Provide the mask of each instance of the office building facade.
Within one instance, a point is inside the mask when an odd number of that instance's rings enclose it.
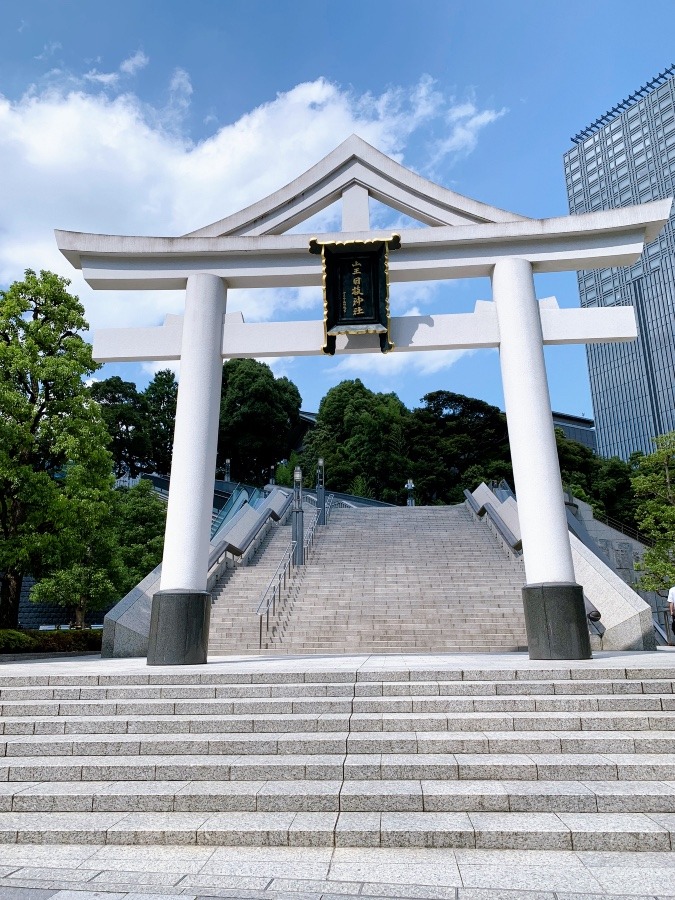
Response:
[[[670,221],[634,266],[578,272],[581,307],[631,305],[635,308],[639,334],[638,340],[626,343],[586,345],[599,454],[627,459],[633,451],[652,452],[652,437],[675,429],[675,236],[673,215]],[[570,214],[632,205],[675,195],[675,66],[670,67],[571,139],[574,146],[563,155]]]
[[[587,418],[553,411],[552,415],[554,427],[561,429],[567,438],[579,442],[593,451],[597,453],[597,441],[594,421]]]

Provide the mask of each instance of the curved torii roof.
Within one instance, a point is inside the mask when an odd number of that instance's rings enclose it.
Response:
[[[480,224],[523,221],[526,217],[482,203],[440,186],[401,165],[353,133],[327,156],[286,186],[244,209],[214,223],[191,232],[184,236],[197,237],[251,236],[281,234],[339,199],[346,190],[355,185],[365,188],[374,199],[430,226]]]
[[[242,210],[212,224],[178,237],[105,235],[56,230],[58,248],[94,289],[183,289],[191,273],[204,271],[224,278],[230,288],[321,285],[321,259],[308,253],[310,235],[286,232],[337,200],[342,199],[342,231],[321,235],[327,241],[388,239],[392,230],[371,230],[368,215],[368,196],[429,226],[399,229],[402,246],[390,260],[391,282],[460,278],[490,275],[497,260],[508,255],[528,259],[536,272],[564,271],[633,264],[642,252],[645,243],[654,240],[670,215],[671,199],[616,209],[544,219],[530,218],[476,201],[436,184],[397,163],[354,134],[315,165],[280,190]]]

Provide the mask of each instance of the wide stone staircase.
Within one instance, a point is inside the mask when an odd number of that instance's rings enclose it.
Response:
[[[111,673],[107,661],[59,675],[53,665],[38,674],[0,675],[0,843],[25,843],[505,848],[523,850],[667,851],[675,847],[675,662],[644,668],[637,653],[598,662],[536,664],[519,655],[500,669],[470,658],[412,657],[377,661],[346,657],[321,660],[224,660],[190,670],[118,665]]]
[[[521,592],[524,576],[522,562],[500,547],[491,531],[475,519],[464,505],[440,507],[339,509],[332,513],[329,525],[318,532],[313,552],[304,568],[295,593],[272,639],[266,645],[270,651],[291,653],[362,652],[499,651],[525,649],[526,641]],[[219,631],[215,646],[224,646],[227,639]]]

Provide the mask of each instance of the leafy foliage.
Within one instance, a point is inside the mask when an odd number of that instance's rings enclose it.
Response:
[[[632,481],[637,499],[637,520],[640,531],[646,535],[652,543],[643,556],[639,568],[644,572],[639,581],[641,589],[649,591],[666,591],[675,584],[675,431],[654,438],[655,450],[651,455],[638,458]]]
[[[55,569],[61,562],[64,551],[63,533],[80,514],[76,486],[94,495],[110,488],[111,457],[106,448],[107,436],[99,409],[82,381],[98,368],[91,355],[91,347],[77,333],[87,327],[79,300],[65,290],[70,282],[50,272],[26,270],[24,281],[13,283],[7,291],[0,291],[0,537],[0,570],[3,574],[0,595],[0,627],[16,627],[23,574],[29,572],[39,577]]]
[[[114,492],[114,527],[122,571],[120,594],[124,595],[160,563],[162,555],[166,514],[166,505],[156,496],[149,481],[142,481],[133,488],[121,488]]]
[[[223,367],[217,463],[219,470],[224,470],[226,457],[231,460],[231,476],[234,481],[250,482],[256,485],[264,484],[275,470],[278,460],[289,457],[291,433],[298,423],[301,399],[297,387],[286,377],[275,378],[269,366],[252,359],[231,359]]]
[[[147,408],[143,397],[132,382],[123,381],[118,375],[93,383],[91,387],[91,394],[99,405],[111,439],[111,450],[113,457],[115,476],[120,477],[127,475],[134,478],[143,470],[145,461],[151,456],[151,443],[147,430]]]
[[[75,608],[75,624],[81,627],[88,609],[101,608],[116,598],[116,586],[120,583],[122,573],[112,514],[114,495],[111,478],[92,485],[81,466],[68,464],[62,493],[71,501],[68,505],[69,515],[63,519],[59,530],[60,552],[58,563],[48,575],[35,584],[31,591],[31,598],[36,602],[45,602]]]
[[[148,437],[151,445],[151,452],[147,470],[167,475],[170,473],[172,454],[174,426],[177,400],[177,384],[172,369],[158,371],[143,394],[146,409]]]
[[[171,462],[177,395],[177,384],[172,370],[162,370],[156,374],[144,392],[139,392],[134,384],[115,376],[93,383],[91,387],[92,396],[99,403],[111,441],[110,446],[113,457],[115,475],[119,478],[127,475],[134,479],[139,473],[152,471],[169,475]]]
[[[350,493],[358,490],[359,495],[396,503],[405,498],[404,484],[409,472],[410,463],[407,450],[407,437],[410,413],[395,394],[374,393],[364,386],[360,379],[342,382],[330,390],[321,401],[316,428],[306,438],[303,456],[303,472],[315,474],[318,457],[324,457],[328,489]]]
[[[418,501],[427,504],[439,501],[445,503],[462,501],[464,488],[472,489],[481,481],[510,479],[512,475],[505,415],[497,408],[476,399],[446,391],[436,391],[422,397],[423,406],[413,410],[409,443],[415,447],[415,460],[412,469]]]
[[[61,536],[69,550],[62,563],[52,574],[36,583],[30,592],[33,602],[44,602],[74,609],[76,626],[83,627],[87,612],[108,607],[123,596],[159,563],[162,555],[165,507],[153,493],[150,483],[144,481],[130,489],[109,490],[104,494],[93,496],[80,488],[78,492],[78,514]]]
[[[102,631],[98,630],[70,631],[34,631],[0,630],[0,653],[42,653],[95,651],[101,649],[102,637]]]
[[[587,447],[566,437],[561,429],[556,429],[556,440],[563,484],[568,491],[591,505],[596,513],[605,515],[631,527],[635,525],[636,503],[631,481],[632,466],[616,457],[608,458],[599,457]]]

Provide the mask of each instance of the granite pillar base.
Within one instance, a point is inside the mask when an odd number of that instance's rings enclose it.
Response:
[[[527,584],[522,590],[529,653],[530,659],[552,659],[571,660],[591,658],[590,639],[582,586],[572,583]]]
[[[147,665],[197,665],[206,663],[207,659],[211,603],[211,596],[208,592],[172,591],[155,592],[152,603]]]

